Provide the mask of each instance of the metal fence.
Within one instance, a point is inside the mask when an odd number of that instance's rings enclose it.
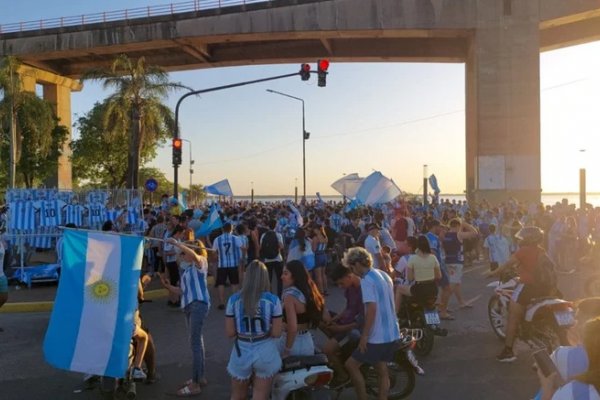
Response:
[[[272,0],[193,0],[191,1],[151,6],[81,15],[12,23],[0,25],[0,34],[5,33],[31,31],[54,28],[58,28],[116,21],[121,21],[190,12],[194,12],[215,9],[258,3],[264,3],[274,1]]]

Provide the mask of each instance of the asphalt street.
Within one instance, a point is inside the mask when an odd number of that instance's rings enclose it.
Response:
[[[433,353],[419,360],[427,375],[417,378],[417,387],[410,399],[474,399],[499,400],[532,398],[537,386],[536,378],[532,370],[531,350],[523,344],[517,346],[518,360],[511,364],[498,363],[494,357],[503,345],[492,332],[487,317],[487,302],[492,290],[484,285],[489,281],[481,275],[487,266],[479,265],[466,270],[464,281],[465,298],[474,300],[472,309],[455,310],[456,321],[443,321],[450,334],[444,338],[436,338]],[[82,381],[82,375],[54,369],[44,362],[42,350],[43,339],[49,318],[49,313],[24,313],[20,314],[0,314],[0,324],[5,330],[0,336],[0,400],[72,399],[77,400],[100,399],[97,391],[77,391]],[[189,378],[191,371],[191,352],[188,344],[186,327],[181,310],[166,307],[164,299],[143,305],[143,316],[153,335],[157,346],[158,371],[161,379],[153,385],[138,385],[138,399],[153,400],[173,398],[170,394],[183,382]],[[198,398],[215,399],[229,399],[229,380],[225,367],[233,344],[224,334],[224,313],[215,307],[210,312],[204,327],[208,386]],[[561,288],[569,299],[579,298],[583,276],[575,274],[560,277]],[[335,288],[327,299],[328,307],[339,310],[343,304],[341,292]],[[347,389],[339,399],[354,399],[354,393]],[[451,308],[456,308],[456,303],[451,303]],[[317,334],[317,343],[321,340]]]

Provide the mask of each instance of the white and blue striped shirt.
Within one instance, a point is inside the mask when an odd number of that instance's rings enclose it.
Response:
[[[138,222],[141,217],[140,210],[139,208],[135,207],[128,207],[126,213],[127,211],[127,223],[133,225],[137,225]]]
[[[57,200],[48,200],[39,202],[40,210],[40,225],[47,227],[54,227],[60,225],[62,222],[62,207],[64,206],[64,202]]]
[[[183,270],[180,281],[180,287],[182,292],[181,301],[181,307],[183,308],[194,301],[204,302],[210,306],[210,298],[207,281],[208,264],[206,258],[200,257],[201,261],[201,265],[197,265],[193,263],[180,263],[180,266]]]
[[[231,268],[239,266],[241,257],[241,242],[238,237],[230,233],[224,233],[216,238],[213,244],[213,250],[217,251],[218,255],[218,268]]]
[[[116,221],[123,211],[119,210],[113,208],[111,209],[106,209],[105,221],[107,220],[112,222],[116,222]]]
[[[106,218],[105,219],[106,213],[106,209],[104,205],[100,203],[92,203],[88,205],[88,217],[90,226],[95,226],[100,225],[105,222]]]
[[[557,390],[552,397],[552,400],[600,400],[600,395],[593,385],[588,384],[577,381],[571,381]]]
[[[373,326],[369,334],[368,343],[377,344],[394,342],[400,338],[400,332],[395,310],[394,301],[393,283],[390,277],[382,271],[372,268],[361,280],[361,288],[363,303],[376,303],[377,307],[375,319]]]
[[[9,203],[9,228],[15,230],[33,230],[36,226],[35,215],[37,210],[36,209],[33,201],[27,200],[19,200],[14,202]]]
[[[249,338],[263,337],[269,335],[273,318],[282,318],[282,306],[278,297],[272,293],[268,292],[263,292],[258,302],[256,311],[251,315],[245,311],[242,298],[240,292],[237,292],[228,299],[225,316],[227,317],[234,318],[237,336]]]
[[[78,227],[81,227],[83,224],[83,213],[84,207],[80,205],[67,205],[65,208],[65,223],[70,223],[74,224]]]
[[[552,353],[551,358],[564,381],[568,381],[572,379],[576,376],[584,373],[588,370],[589,364],[587,353],[583,346],[560,346]]]
[[[342,216],[337,213],[335,213],[330,216],[330,223],[331,227],[334,231],[338,233],[341,231],[342,227]]]

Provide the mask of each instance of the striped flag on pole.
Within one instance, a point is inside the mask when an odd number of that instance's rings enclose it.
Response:
[[[128,365],[128,356],[134,325],[133,316],[137,306],[137,291],[143,251],[143,237],[138,237],[97,232],[70,230],[64,231],[62,267],[58,291],[43,346],[46,361],[56,368],[85,373],[119,378],[125,375]]]

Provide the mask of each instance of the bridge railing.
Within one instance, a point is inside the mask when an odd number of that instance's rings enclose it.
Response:
[[[273,0],[193,0],[191,1],[151,6],[81,15],[38,20],[14,23],[0,24],[0,34],[5,33],[31,31],[43,29],[68,27],[73,26],[80,26],[90,24],[143,18],[214,9],[257,3],[269,2]]]

